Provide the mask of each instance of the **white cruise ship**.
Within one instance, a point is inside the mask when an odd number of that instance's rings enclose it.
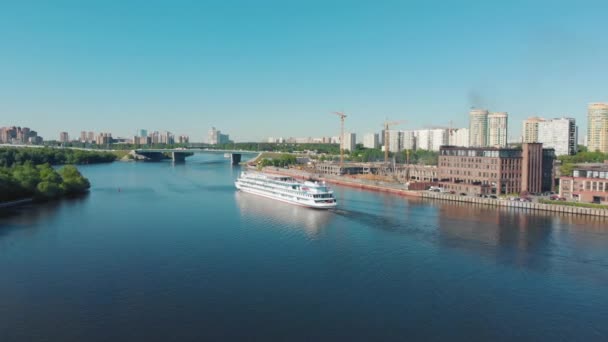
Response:
[[[235,182],[236,188],[242,191],[306,207],[321,209],[327,209],[336,207],[337,203],[332,190],[323,183],[306,181],[302,183],[297,181],[291,177],[271,175],[262,173],[252,172],[242,172],[240,176]]]

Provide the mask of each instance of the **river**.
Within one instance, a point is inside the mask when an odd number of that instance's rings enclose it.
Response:
[[[593,341],[608,341],[608,222],[601,219],[421,200],[334,186],[340,207],[332,211],[315,211],[235,191],[233,182],[240,170],[220,156],[194,155],[185,164],[159,163],[116,163],[78,167],[93,185],[89,194],[78,198],[0,211],[0,341],[97,341],[318,340],[378,341],[382,340]]]

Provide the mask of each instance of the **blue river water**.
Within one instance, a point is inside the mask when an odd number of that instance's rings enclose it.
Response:
[[[608,222],[600,219],[418,200],[335,186],[340,208],[332,211],[315,211],[235,191],[233,181],[241,170],[219,156],[195,155],[184,164],[160,163],[119,163],[79,167],[92,183],[90,194],[77,198],[0,212],[0,341],[203,341],[216,340],[365,341],[443,340],[465,341],[608,341]]]

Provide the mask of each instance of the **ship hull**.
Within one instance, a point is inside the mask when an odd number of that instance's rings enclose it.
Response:
[[[337,204],[335,201],[332,203],[313,203],[306,201],[299,200],[286,196],[282,196],[278,194],[264,191],[241,185],[238,181],[234,183],[238,190],[248,193],[287,203],[304,207],[316,209],[330,209],[335,208]]]

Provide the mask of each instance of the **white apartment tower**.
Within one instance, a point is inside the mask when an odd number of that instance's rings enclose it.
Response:
[[[469,114],[470,123],[469,130],[469,145],[472,147],[482,147],[487,146],[488,130],[488,111],[484,109],[472,109]]]
[[[376,149],[378,148],[379,144],[379,137],[378,133],[369,133],[364,135],[363,141],[363,145],[365,148]]]
[[[496,147],[507,147],[508,119],[508,114],[505,112],[495,112],[497,113],[492,113],[487,116],[488,138],[487,142],[487,146]]]
[[[401,137],[401,145],[402,149],[409,150],[416,150],[417,148],[417,143],[415,131],[403,131]]]
[[[356,134],[354,133],[345,133],[344,136],[344,141],[342,145],[342,149],[345,150],[352,152],[355,150],[356,146]]]
[[[448,140],[448,144],[453,146],[468,147],[469,147],[469,129],[467,128],[461,128],[457,129],[451,129],[449,132]]]
[[[389,152],[399,152],[403,150],[403,145],[402,140],[404,133],[404,132],[396,130],[388,130],[388,144]]]
[[[575,119],[571,118],[555,118],[557,119],[543,120],[538,123],[538,138],[536,142],[542,143],[544,148],[554,148],[556,156],[565,155],[574,155],[577,151],[577,129]]]

